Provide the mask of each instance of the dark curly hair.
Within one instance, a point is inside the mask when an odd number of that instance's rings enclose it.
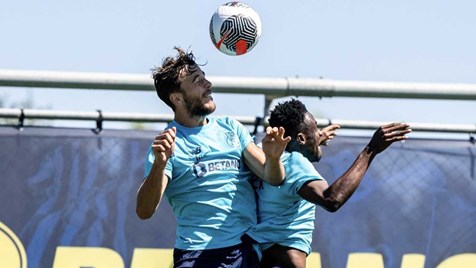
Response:
[[[180,91],[180,82],[179,77],[182,70],[188,70],[190,66],[197,65],[195,58],[192,52],[186,52],[182,49],[178,47],[173,47],[178,53],[176,57],[168,57],[163,60],[161,67],[154,67],[152,70],[152,77],[154,80],[154,84],[158,97],[170,107],[175,111],[175,107],[169,98],[172,93]]]
[[[294,141],[298,133],[304,129],[304,124],[305,116],[308,111],[305,106],[301,101],[294,99],[291,100],[287,101],[277,104],[270,114],[269,121],[269,125],[272,127],[283,127],[285,130],[285,136],[290,136]]]

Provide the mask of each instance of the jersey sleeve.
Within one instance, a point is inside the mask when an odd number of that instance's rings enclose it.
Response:
[[[153,162],[155,161],[155,157],[152,151],[150,146],[147,153],[147,155],[144,167],[144,178],[147,177],[151,170]]]
[[[292,152],[286,162],[288,163],[283,163],[285,167],[286,171],[286,177],[284,187],[285,192],[290,195],[297,195],[302,186],[306,183],[310,181],[319,180],[324,180],[324,178],[320,175],[311,162],[300,153]]]
[[[152,151],[152,149],[153,148],[149,147],[145,163],[144,168],[144,178],[148,176],[151,170],[153,164],[155,160],[155,156]],[[165,169],[165,174],[170,180],[172,173],[172,167],[171,160],[170,158],[167,162]]]
[[[247,129],[238,121],[234,119],[228,118],[230,123],[233,127],[235,129],[236,133],[238,136],[242,150],[244,150],[249,143],[253,142],[253,139],[251,135]]]

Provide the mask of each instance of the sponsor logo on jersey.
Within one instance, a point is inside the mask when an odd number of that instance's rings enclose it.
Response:
[[[199,164],[200,160],[202,156],[201,154],[202,150],[201,147],[197,147],[191,151],[191,155],[192,153],[195,157],[195,164]]]
[[[215,171],[234,170],[239,170],[241,165],[239,160],[219,160],[215,161],[211,161],[195,163],[193,167],[194,174],[199,178],[204,176],[208,173],[215,172]]]

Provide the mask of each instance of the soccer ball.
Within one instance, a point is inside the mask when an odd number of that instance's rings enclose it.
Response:
[[[248,5],[241,2],[230,2],[220,6],[212,16],[209,29],[211,39],[216,48],[228,55],[242,55],[252,50],[259,40],[261,33],[261,22],[258,14]]]

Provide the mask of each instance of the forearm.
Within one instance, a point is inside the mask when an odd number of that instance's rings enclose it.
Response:
[[[336,211],[339,208],[348,200],[358,187],[376,154],[375,152],[369,150],[368,145],[358,156],[349,169],[343,174],[332,184],[323,192],[324,198],[330,202]]]
[[[285,172],[284,167],[280,159],[279,158],[275,159],[267,158],[265,163],[264,166],[264,170],[263,179],[267,181],[269,184],[277,186],[277,185],[281,185],[284,181],[285,177]]]
[[[142,219],[146,219],[151,217],[154,213],[161,200],[164,191],[167,184],[168,179],[163,168],[158,167],[154,164],[148,176],[144,180],[142,184],[139,189],[137,196],[136,211],[137,215]]]

